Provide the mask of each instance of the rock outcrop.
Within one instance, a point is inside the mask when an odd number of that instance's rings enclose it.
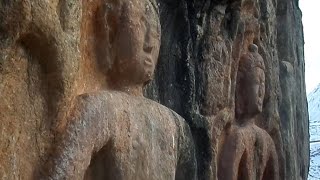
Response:
[[[150,98],[174,110],[186,120],[190,127],[196,147],[197,171],[199,179],[218,179],[218,160],[230,126],[235,123],[235,96],[238,65],[241,55],[248,53],[247,46],[253,43],[259,47],[259,53],[265,61],[265,95],[262,112],[256,119],[255,124],[269,134],[275,144],[278,158],[280,179],[307,179],[309,160],[309,141],[307,105],[304,80],[304,58],[301,16],[297,0],[275,0],[269,1],[253,0],[159,0],[160,12],[160,22],[162,29],[160,53],[154,79],[145,90],[145,96]],[[95,61],[99,39],[92,34],[97,33],[95,28],[97,1],[56,0],[20,0],[12,1],[0,0],[0,158],[0,179],[31,179],[38,178],[41,170],[50,156],[52,147],[58,134],[62,133],[73,100],[77,95],[98,90],[109,85],[100,69],[102,64]]]
[[[197,145],[198,171],[200,179],[215,179],[217,172],[217,158],[221,147],[218,139],[224,137],[225,129],[234,119],[236,72],[239,59],[241,55],[247,52],[248,43],[256,43],[259,47],[259,52],[264,60],[266,68],[266,91],[262,114],[256,124],[267,131],[273,138],[278,152],[280,171],[280,179],[306,179],[309,165],[308,122],[304,76],[303,31],[302,33],[301,13],[299,9],[297,0],[281,0],[269,1],[247,0],[220,1],[200,0],[170,1],[162,0],[161,5],[162,27],[163,31],[159,62],[155,80],[148,89],[146,94],[182,115],[190,124]]]

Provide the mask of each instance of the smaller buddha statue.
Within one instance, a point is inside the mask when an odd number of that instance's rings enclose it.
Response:
[[[263,111],[263,103],[265,92],[265,67],[263,59],[258,52],[258,47],[254,44],[250,44],[248,48],[249,52],[241,57],[238,70],[236,92],[236,124],[231,126],[226,137],[220,156],[218,168],[218,180],[279,180],[279,169],[277,151],[273,140],[269,134],[263,129],[257,126],[255,122],[257,115]]]

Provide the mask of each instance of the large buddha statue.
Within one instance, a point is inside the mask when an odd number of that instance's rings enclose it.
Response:
[[[232,125],[228,131],[220,156],[218,174],[219,180],[279,180],[279,171],[278,158],[274,142],[270,135],[266,131],[254,124],[258,114],[262,112],[264,96],[265,94],[265,67],[263,59],[258,52],[258,48],[255,44],[251,44],[248,48],[249,52],[243,55],[239,63],[236,91],[236,124]]]
[[[102,52],[96,56],[100,62],[106,61],[104,67],[109,87],[105,90],[83,94],[78,96],[72,106],[64,131],[56,144],[56,148],[52,157],[49,170],[46,179],[58,180],[63,179],[78,180],[82,179],[139,180],[158,180],[180,179],[184,180],[196,178],[196,164],[193,139],[189,127],[183,118],[171,110],[151,100],[144,98],[142,91],[144,86],[152,78],[159,52],[160,42],[160,24],[157,4],[151,0],[104,0],[98,11],[100,18],[101,29],[106,31],[97,33],[106,35],[101,37],[106,39],[109,43],[101,43],[96,52]],[[108,57],[100,56],[106,52]]]

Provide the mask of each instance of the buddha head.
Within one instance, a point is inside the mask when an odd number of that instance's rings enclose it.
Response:
[[[160,42],[160,27],[158,7],[155,0],[104,0],[101,6],[98,10],[96,26],[98,26],[97,30],[97,58],[108,78],[108,80],[115,88],[119,88],[122,86],[142,86],[151,80],[152,78],[159,54]]]
[[[257,114],[262,112],[264,96],[265,94],[265,67],[263,59],[258,52],[258,46],[254,44],[250,44],[248,48],[248,53],[241,57],[239,64],[238,72],[237,76],[236,95],[236,115],[238,119],[245,116],[253,116]]]

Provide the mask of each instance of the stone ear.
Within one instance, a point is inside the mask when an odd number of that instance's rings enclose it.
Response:
[[[119,18],[120,15],[118,14],[121,12],[116,12],[117,10],[113,4],[109,3],[105,3],[99,8],[98,13],[99,18],[101,18],[102,22],[101,21],[103,27],[102,28],[106,31],[108,40],[111,45],[114,41],[116,35]]]
[[[104,2],[98,6],[95,12],[94,26],[94,30],[95,42],[94,40],[95,47],[94,49],[96,58],[99,65],[99,67],[103,73],[107,73],[106,70],[108,70],[112,64],[113,54],[111,49],[115,39],[116,39],[116,34],[118,30],[119,18],[121,12],[118,12],[119,9],[117,4],[114,3],[120,3],[108,0]]]
[[[243,96],[245,89],[244,90],[245,85],[243,83],[243,79],[245,75],[244,74],[241,69],[239,67],[237,74],[236,88],[235,92],[236,92],[235,98],[236,110],[235,108],[236,116],[238,117],[245,112],[244,107],[245,109],[245,104]]]

